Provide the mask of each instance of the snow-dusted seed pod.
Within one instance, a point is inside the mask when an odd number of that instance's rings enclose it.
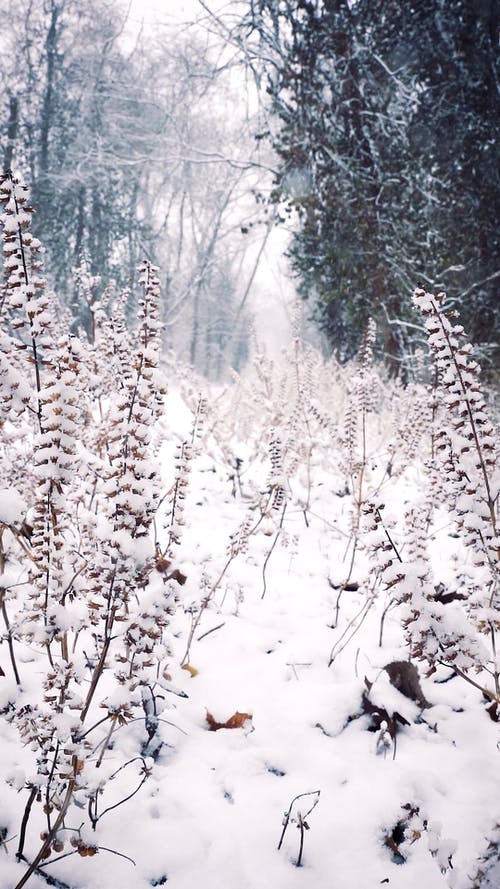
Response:
[[[269,443],[269,456],[271,467],[268,481],[271,492],[271,498],[270,507],[273,511],[282,509],[286,498],[283,451],[282,442],[278,431],[272,428]]]
[[[72,514],[69,489],[78,471],[76,448],[79,426],[78,389],[76,385],[76,360],[72,350],[71,338],[66,337],[55,343],[47,351],[41,379],[42,384],[39,395],[41,429],[34,441],[34,472],[37,482],[37,495],[33,511],[31,544],[36,566],[36,573],[31,604],[32,614],[37,613],[44,624],[48,643],[60,632],[57,607],[63,599],[68,576],[76,570],[76,564],[81,560],[74,554],[74,537],[71,530]]]
[[[17,342],[2,331],[0,331],[0,424],[9,417],[22,414],[31,399],[32,392],[24,373],[22,364],[20,360],[20,350]]]
[[[369,318],[352,376],[348,384],[348,399],[345,411],[344,426],[341,436],[344,453],[344,471],[348,477],[363,475],[366,456],[367,417],[376,410],[379,401],[381,383],[373,364],[373,347],[376,336],[376,326],[374,320]]]
[[[50,297],[46,294],[45,281],[42,274],[41,245],[38,239],[33,237],[30,228],[33,210],[28,204],[29,192],[25,186],[9,172],[0,177],[1,224],[3,239],[4,265],[6,276],[5,290],[8,307],[11,313],[11,323],[14,328],[26,330],[33,343],[37,341],[40,349],[43,345],[44,336],[50,336],[53,316]]]
[[[248,543],[252,528],[252,515],[248,514],[235,532],[230,535],[228,554],[231,558],[235,558],[238,554],[247,552]]]
[[[175,467],[175,479],[165,520],[165,529],[167,533],[167,542],[163,553],[171,558],[173,554],[173,547],[179,546],[184,522],[184,516],[185,500],[193,459],[197,452],[199,440],[203,432],[208,405],[206,398],[200,394],[198,398],[194,414],[190,438],[179,443],[176,448]]]

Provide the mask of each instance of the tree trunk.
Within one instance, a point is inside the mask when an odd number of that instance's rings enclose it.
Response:
[[[9,117],[7,131],[7,143],[4,158],[4,167],[5,171],[12,169],[12,163],[18,128],[19,112],[19,104],[16,96],[11,96],[9,100]]]

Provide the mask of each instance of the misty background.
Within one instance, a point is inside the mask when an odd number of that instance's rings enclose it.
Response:
[[[235,0],[231,2],[84,0],[0,0],[3,21],[10,23],[2,33],[0,131],[3,166],[19,172],[31,187],[35,231],[44,244],[47,277],[74,318],[72,326],[91,332],[93,307],[108,287],[125,292],[132,317],[137,264],[146,257],[160,267],[164,345],[208,378],[219,379],[246,364],[254,335],[275,354],[290,336],[290,308],[297,292],[306,303],[305,320],[314,319],[316,344],[344,360],[356,354],[368,316],[375,318],[380,332],[378,350],[394,374],[404,374],[423,338],[409,295],[417,282],[449,292],[450,307],[457,307],[489,373],[498,361],[498,224],[500,191],[496,132],[498,124],[498,7],[486,0],[450,4],[435,0],[413,6],[396,2]]]

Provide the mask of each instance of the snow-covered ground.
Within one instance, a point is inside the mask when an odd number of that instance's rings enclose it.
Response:
[[[67,844],[59,855],[54,852],[43,872],[72,889],[137,889],[165,885],[171,889],[363,889],[387,885],[392,889],[492,887],[500,885],[499,868],[481,883],[475,881],[490,840],[497,840],[500,817],[500,757],[498,723],[489,718],[480,692],[443,667],[426,679],[424,666],[418,664],[425,709],[391,685],[385,665],[408,659],[398,607],[385,611],[391,597],[376,580],[369,552],[360,543],[352,572],[352,498],[346,494],[344,474],[323,444],[313,449],[307,468],[299,468],[291,478],[286,510],[277,509],[258,524],[259,502],[265,495],[269,471],[263,432],[256,420],[254,434],[228,433],[231,416],[224,416],[224,448],[209,408],[207,432],[192,466],[185,509],[186,523],[177,552],[177,565],[187,577],[169,627],[172,653],[167,667],[170,685],[187,696],[162,693],[168,702],[157,734],[147,747],[144,719],[138,717],[119,728],[100,768],[106,778],[142,752],[152,773],[132,799],[104,815],[93,832],[85,826],[81,837],[100,848],[94,856],[80,856]],[[22,745],[13,726],[0,720],[0,827],[7,845],[0,849],[0,886],[13,888],[27,868],[13,858],[26,799],[25,780],[34,770],[34,752]],[[397,516],[420,497],[423,475],[418,458],[394,479],[383,475],[380,458],[394,432],[378,419],[365,482],[384,497],[386,510]],[[429,535],[436,577],[446,582],[459,562],[471,563],[445,512],[437,510]],[[174,446],[190,429],[191,412],[178,393],[168,396],[160,452],[166,488],[172,483]],[[134,761],[103,787],[100,812],[132,793],[141,779]],[[19,641],[15,646],[26,694],[36,685],[44,654]],[[394,740],[361,707],[367,681],[373,684],[368,697],[374,706],[405,717]],[[37,805],[28,824],[25,853],[29,860],[36,853],[45,816]],[[0,706],[4,706],[15,688],[5,645],[1,648]],[[227,566],[230,537],[245,522],[253,528],[245,547]],[[223,724],[236,712],[250,715],[239,727],[210,730],[207,713]],[[66,824],[77,829],[87,814],[73,806]],[[46,887],[49,881],[34,873],[27,884],[32,889]],[[241,456],[240,479],[232,477],[235,456]],[[186,651],[193,622],[197,622],[187,658]],[[339,596],[339,588],[349,575],[350,587]],[[207,594],[210,600],[200,615],[200,602]],[[301,866],[296,866],[303,839]]]

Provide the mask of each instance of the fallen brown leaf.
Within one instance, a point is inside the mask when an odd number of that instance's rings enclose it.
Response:
[[[207,709],[206,720],[209,726],[209,731],[216,731],[220,729],[230,729],[241,728],[247,720],[252,720],[252,714],[236,711],[226,722],[222,723],[216,721],[211,713]]]

